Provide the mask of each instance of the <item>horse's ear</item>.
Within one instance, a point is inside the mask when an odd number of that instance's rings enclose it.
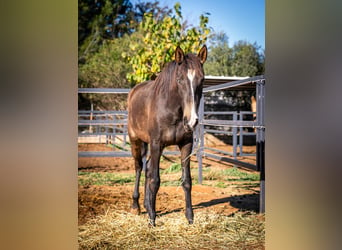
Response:
[[[175,61],[178,63],[182,63],[184,59],[184,53],[182,49],[178,46],[177,47],[175,53]]]
[[[200,57],[200,61],[203,65],[205,61],[206,61],[207,57],[207,49],[206,45],[203,45],[203,46],[199,52],[198,55],[199,59]]]

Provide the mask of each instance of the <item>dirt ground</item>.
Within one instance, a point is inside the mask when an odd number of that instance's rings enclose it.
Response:
[[[207,210],[226,215],[231,215],[239,211],[252,211],[257,212],[259,205],[259,186],[254,184],[249,186],[250,181],[245,183],[230,181],[226,187],[217,187],[212,185],[208,185],[210,181],[204,180],[203,185],[195,184],[192,189],[192,200],[195,217],[196,211]],[[103,214],[110,209],[130,211],[132,200],[133,184],[120,185],[109,186],[101,185],[79,185],[78,203],[79,217],[79,226],[98,215]],[[134,173],[133,159],[126,157],[118,158],[103,157],[93,158],[84,157],[78,159],[78,170],[84,172],[104,172],[127,173]],[[161,186],[158,192],[156,206],[157,216],[162,216],[171,213],[179,212],[183,214],[185,204],[184,197],[184,193],[181,186]],[[203,168],[220,169],[232,168],[232,164],[224,163],[209,159],[203,159]],[[79,144],[79,151],[94,151],[113,150],[101,144]],[[161,162],[161,169],[166,169],[174,162],[180,161],[178,156],[169,156]],[[140,187],[140,204],[143,214],[147,214],[143,205],[143,187]],[[197,164],[196,157],[192,157],[192,168],[197,168]],[[256,147],[246,147],[246,151],[253,152]],[[254,159],[251,157],[245,161],[253,163]],[[163,182],[163,174],[161,174],[161,182]],[[243,170],[250,172],[250,170]]]

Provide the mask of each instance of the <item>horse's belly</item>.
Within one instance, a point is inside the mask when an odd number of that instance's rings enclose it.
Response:
[[[147,131],[145,122],[143,121],[139,121],[132,119],[134,121],[127,123],[129,124],[128,129],[129,135],[131,139],[139,139],[147,143],[149,143],[149,135]]]
[[[162,139],[166,145],[178,145],[184,141],[184,139],[190,139],[192,138],[192,134],[185,133],[185,132],[182,125],[178,125],[180,126],[175,126],[163,131],[162,138]]]

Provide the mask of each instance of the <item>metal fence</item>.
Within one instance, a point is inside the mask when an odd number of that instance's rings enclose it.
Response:
[[[199,148],[198,156],[199,166],[199,171],[201,171],[202,161],[203,156],[209,157],[223,161],[229,162],[237,165],[256,170],[260,170],[260,166],[258,166],[258,159],[255,165],[237,159],[237,156],[244,156],[248,155],[243,152],[243,145],[244,137],[249,136],[256,136],[256,145],[258,151],[258,138],[262,136],[264,137],[264,96],[265,80],[263,76],[257,76],[242,80],[231,82],[209,87],[203,89],[203,96],[201,99],[199,110],[199,127],[198,125],[196,136],[199,140],[201,144]],[[257,105],[256,120],[245,120],[246,115],[253,115],[254,113],[250,111],[220,112],[205,112],[204,110],[205,94],[211,92],[227,89],[242,85],[251,84],[255,84],[257,100]],[[218,150],[204,146],[204,133],[224,134],[233,136],[232,137],[233,152],[229,152],[221,150]],[[225,119],[212,119],[208,118],[207,114],[226,115]],[[232,128],[228,133],[224,130],[212,129],[212,127],[217,128],[222,127]],[[244,128],[251,128],[256,129],[256,132],[245,132]],[[221,154],[214,154],[209,151],[215,151]],[[232,117],[227,119],[227,115]],[[200,172],[199,177],[203,176]],[[227,156],[233,156],[231,157],[225,157]]]
[[[264,76],[257,76],[241,80],[230,82],[204,88],[199,108],[199,123],[196,129],[195,136],[194,150],[198,161],[198,172],[199,183],[202,183],[202,158],[207,157],[230,163],[259,171],[261,179],[260,190],[260,211],[264,213],[265,207],[264,197],[265,179],[265,126],[264,121],[265,99],[265,80]],[[82,151],[77,152],[79,157],[126,157],[131,156],[130,147],[127,130],[127,111],[107,111],[85,110],[78,110],[78,139],[79,143],[104,143],[112,146],[113,150],[109,151],[96,151],[98,152]],[[257,109],[256,114],[251,111],[233,111],[214,112],[204,111],[205,99],[205,94],[210,92],[233,88],[249,84],[255,84],[257,105]],[[233,151],[220,150],[203,145],[205,132],[217,135],[224,135],[232,137],[232,141]],[[128,94],[131,89],[104,89],[80,88],[77,93],[118,94]],[[256,136],[256,154],[247,154],[243,152],[244,139],[249,136]],[[245,162],[237,157],[256,155],[256,165]],[[211,119],[210,115],[219,115],[230,116],[232,119]],[[256,115],[256,120],[247,120],[243,118],[247,115]],[[163,154],[179,154],[179,151],[168,151],[163,152]],[[246,132],[244,128],[253,128],[256,132]]]
[[[199,174],[199,183],[202,183],[202,159],[204,156],[231,163],[260,171],[260,203],[259,212],[265,212],[265,125],[264,121],[265,111],[265,80],[264,76],[257,76],[242,80],[231,82],[209,87],[203,89],[203,94],[199,109],[199,124],[196,133],[196,140],[200,145],[197,154]],[[243,120],[243,113],[232,113],[233,119],[229,120],[225,119],[226,120],[209,119],[205,116],[207,112],[204,112],[204,95],[210,92],[217,91],[247,84],[255,84],[256,92],[257,109],[256,112],[256,119],[251,121]],[[207,129],[206,126],[219,127],[228,127],[232,128],[233,144],[233,152],[231,153],[221,150],[220,151],[216,150],[216,154],[208,151],[209,150],[213,151],[214,150],[204,146],[204,134],[212,132],[224,134],[228,133],[217,130]],[[256,129],[256,164],[254,165],[237,159],[237,150],[240,149],[240,154],[243,154],[243,141],[244,135],[243,128],[248,128],[248,127]],[[237,139],[238,133],[237,129],[241,130],[239,136],[240,139],[238,147]]]

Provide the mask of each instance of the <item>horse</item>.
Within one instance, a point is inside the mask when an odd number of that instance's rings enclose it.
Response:
[[[139,195],[139,183],[144,160],[150,147],[150,154],[145,173],[144,206],[148,214],[150,225],[155,226],[156,212],[156,196],[160,186],[160,175],[159,170],[160,158],[164,148],[170,145],[177,145],[181,154],[182,178],[182,185],[185,195],[185,215],[189,223],[192,224],[194,216],[192,207],[191,194],[192,185],[190,169],[190,157],[193,145],[193,132],[198,122],[198,110],[203,88],[204,74],[203,65],[207,58],[207,48],[204,44],[198,54],[184,54],[183,50],[178,46],[175,51],[174,60],[166,64],[155,80],[146,81],[137,85],[129,92],[128,99],[128,131],[135,168],[135,184],[132,198],[133,200],[131,211],[136,214],[140,214]]]

